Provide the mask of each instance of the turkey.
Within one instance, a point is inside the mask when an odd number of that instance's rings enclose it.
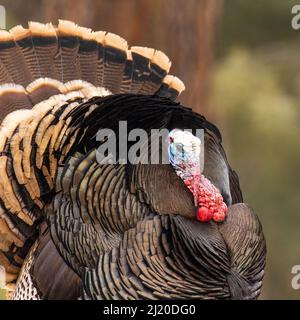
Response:
[[[5,269],[7,288],[12,299],[256,299],[260,294],[264,272],[266,253],[265,239],[258,217],[243,200],[237,174],[231,169],[221,144],[221,136],[218,128],[199,114],[175,101],[185,85],[176,77],[169,74],[171,63],[166,55],[158,50],[135,46],[129,48],[126,41],[115,34],[83,28],[70,21],[60,20],[57,26],[32,22],[25,28],[18,26],[0,33],[0,207],[0,263]],[[123,140],[120,123],[126,123],[126,131],[142,130],[149,138],[153,129],[167,130],[167,145],[161,144],[157,151],[135,152],[135,163],[127,161],[137,140]],[[111,137],[101,135],[108,130],[116,134],[114,141],[118,147],[114,161],[107,155],[99,162],[99,153],[108,143]],[[153,163],[141,160],[163,153],[167,154],[168,163]],[[204,171],[200,170],[200,158],[204,154]],[[202,139],[197,136],[197,129],[204,131]],[[146,139],[145,147],[151,143]]]

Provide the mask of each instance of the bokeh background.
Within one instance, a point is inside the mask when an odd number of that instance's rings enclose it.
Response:
[[[150,46],[163,50],[173,62],[172,71],[186,83],[186,90],[179,100],[204,115],[221,129],[225,146],[231,165],[238,172],[245,199],[257,212],[262,222],[267,242],[268,252],[266,274],[261,299],[300,299],[300,290],[293,290],[291,284],[292,275],[291,270],[293,265],[300,264],[300,182],[300,41],[300,31],[293,30],[291,26],[291,8],[298,2],[290,0],[269,0],[251,1],[233,0],[227,1],[215,0],[35,0],[7,0],[0,3],[5,6],[7,14],[7,29],[19,23],[25,25],[28,20],[57,23],[58,18],[69,19],[95,30],[107,30],[123,36],[130,44]]]

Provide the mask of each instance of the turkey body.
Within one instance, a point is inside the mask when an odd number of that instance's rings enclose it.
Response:
[[[221,136],[217,128],[200,115],[174,101],[184,87],[178,78],[168,75],[170,62],[164,54],[153,49],[138,47],[128,49],[126,41],[113,34],[81,28],[70,22],[60,21],[58,27],[31,23],[27,30],[17,26],[9,32],[0,34],[1,87],[0,168],[2,179],[0,183],[0,263],[5,267],[9,287],[13,288],[13,298],[19,299],[253,299],[259,296],[264,272],[266,249],[261,225],[257,216],[243,200],[237,175],[230,167],[221,144]],[[204,174],[220,191],[228,207],[228,218],[222,223],[196,221],[193,196],[169,164],[121,163],[98,163],[97,150],[106,142],[98,139],[99,130],[110,129],[115,133],[119,144],[119,121],[126,121],[128,133],[135,128],[143,129],[149,137],[152,129],[204,129]],[[134,143],[128,141],[127,150]]]

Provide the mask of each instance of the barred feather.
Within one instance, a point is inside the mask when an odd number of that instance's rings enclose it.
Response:
[[[77,298],[106,299],[163,299],[186,298],[241,299],[256,298],[260,291],[265,259],[265,243],[259,220],[248,206],[236,203],[243,202],[237,176],[231,169],[221,144],[221,137],[217,128],[203,117],[173,101],[184,89],[184,84],[176,77],[168,74],[171,66],[169,58],[159,50],[137,46],[129,47],[124,39],[112,33],[101,31],[96,32],[61,19],[57,25],[29,22],[28,28],[17,26],[0,34],[0,263],[6,270],[8,286],[12,287],[17,282],[14,298],[33,299]],[[98,165],[96,151],[102,142],[97,140],[97,131],[102,128],[109,128],[117,132],[120,119],[127,120],[129,130],[139,127],[148,132],[153,128],[202,128],[205,132],[206,157],[210,163],[205,173],[222,192],[229,206],[229,218],[223,225],[201,224],[193,220],[194,206],[191,194],[170,166],[132,165]]]

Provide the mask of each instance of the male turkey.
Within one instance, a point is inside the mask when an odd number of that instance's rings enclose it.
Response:
[[[261,225],[256,215],[243,201],[237,175],[228,164],[218,129],[202,116],[174,101],[185,87],[177,77],[168,74],[171,63],[161,51],[142,47],[128,47],[125,40],[111,33],[95,32],[67,21],[59,21],[58,26],[31,22],[26,30],[21,25],[0,33],[0,150],[0,264],[5,267],[7,284],[15,299],[255,299],[260,293],[264,271],[266,251]],[[97,151],[107,140],[98,140],[102,129],[110,129],[118,135],[120,121],[127,121],[127,130],[142,129],[150,136],[151,129],[168,129],[168,164],[128,163],[120,161],[116,163],[97,161]],[[204,129],[204,147],[195,135],[195,129]],[[199,155],[205,151],[204,172],[200,172]],[[134,144],[128,142],[127,150]]]

